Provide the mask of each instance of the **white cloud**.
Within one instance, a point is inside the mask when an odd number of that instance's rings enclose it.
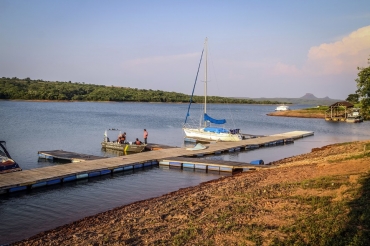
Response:
[[[274,70],[275,74],[296,75],[306,76],[309,75],[333,75],[355,73],[358,67],[366,66],[370,53],[370,26],[366,26],[355,31],[344,37],[339,41],[331,43],[324,43],[318,46],[311,47],[308,53],[306,63],[300,68],[298,68],[293,65],[286,64],[279,62],[275,65]]]

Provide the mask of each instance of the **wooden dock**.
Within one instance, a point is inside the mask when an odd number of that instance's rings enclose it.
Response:
[[[270,146],[313,135],[313,132],[301,131],[296,131],[257,138],[248,139],[236,142],[223,142],[208,144],[206,149],[200,150],[190,151],[185,148],[170,148],[144,152],[125,156],[109,158],[89,160],[78,163],[71,163],[15,172],[2,174],[0,176],[0,194],[10,193],[12,192],[37,188],[38,187],[52,185],[65,182],[97,176],[111,174],[117,172],[141,168],[148,166],[157,165],[162,161],[180,157],[197,157],[207,155],[219,154],[225,152],[230,152],[253,149],[265,146]],[[202,159],[203,165],[214,167],[219,166],[219,170],[223,171],[226,161],[222,164],[215,161],[212,163],[205,163]]]
[[[215,143],[218,141],[212,140],[207,140],[195,138],[189,138],[185,137],[184,140],[185,142],[192,143]],[[264,135],[258,135],[242,133],[241,134],[243,140],[254,138],[267,137]]]
[[[177,148],[172,146],[160,144],[154,143],[148,143],[146,147],[144,148],[149,151],[155,150],[168,149],[173,148]]]
[[[231,161],[216,160],[204,159],[180,157],[175,157],[171,158],[165,159],[159,161],[159,165],[161,165],[173,167],[177,167],[183,169],[199,169],[207,171],[228,172],[234,173],[237,172],[241,172],[245,171],[254,170],[258,168],[267,168],[271,166],[267,165],[257,165],[248,163]]]
[[[50,151],[38,151],[38,154],[39,158],[50,160],[66,160],[72,162],[79,162],[91,160],[104,159],[108,157],[105,157],[98,156],[83,154],[60,150],[52,150]]]

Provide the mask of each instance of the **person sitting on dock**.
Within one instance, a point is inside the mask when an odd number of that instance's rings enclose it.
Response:
[[[135,143],[137,145],[141,145],[142,143],[137,137]]]

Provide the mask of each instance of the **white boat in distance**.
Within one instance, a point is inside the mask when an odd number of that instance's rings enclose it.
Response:
[[[290,106],[285,105],[281,105],[279,106],[274,110],[277,111],[285,111],[290,110],[289,107]]]
[[[212,127],[210,123],[217,124],[225,124],[226,120],[224,119],[218,120],[211,117],[207,114],[207,61],[208,52],[207,47],[207,38],[206,38],[199,65],[198,70],[199,73],[199,69],[202,59],[204,52],[205,56],[205,66],[204,89],[204,113],[203,118],[200,123],[198,127],[192,127],[187,124],[187,119],[189,115],[189,112],[192,101],[193,94],[192,95],[190,101],[187,114],[183,128],[186,138],[192,138],[201,140],[212,141],[239,141],[243,139],[240,133],[240,129],[228,129],[220,127]],[[193,93],[197,79],[197,76],[195,82],[193,89]]]

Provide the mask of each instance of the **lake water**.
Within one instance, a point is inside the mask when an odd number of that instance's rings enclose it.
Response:
[[[115,156],[101,150],[100,143],[103,139],[105,130],[109,128],[117,128],[127,133],[128,140],[132,141],[136,138],[142,139],[144,127],[149,131],[148,142],[183,147],[183,133],[181,127],[184,122],[188,104],[124,103],[72,102],[42,102],[0,101],[0,140],[6,140],[8,151],[24,170],[62,164],[38,161],[37,152],[41,150],[55,150],[59,149],[87,154],[103,156]],[[155,167],[84,180],[15,194],[0,196],[0,244],[14,242],[31,236],[39,232],[51,229],[78,219],[136,201],[158,196],[185,187],[194,186],[206,181],[218,178],[225,174],[185,171]],[[370,123],[353,124],[338,122],[327,122],[322,119],[308,119],[266,116],[267,113],[274,111],[275,105],[225,105],[217,104],[209,106],[208,113],[216,118],[224,118],[228,120],[227,127],[241,129],[243,133],[259,135],[268,135],[298,130],[315,132],[314,136],[301,139],[292,144],[227,154],[208,158],[247,162],[257,159],[263,159],[266,163],[287,157],[308,152],[313,148],[334,143],[370,139]],[[291,109],[308,107],[305,105],[292,105]],[[196,114],[191,113],[190,121],[197,119]],[[110,138],[117,137],[116,131]],[[201,106],[194,104],[193,109]]]

